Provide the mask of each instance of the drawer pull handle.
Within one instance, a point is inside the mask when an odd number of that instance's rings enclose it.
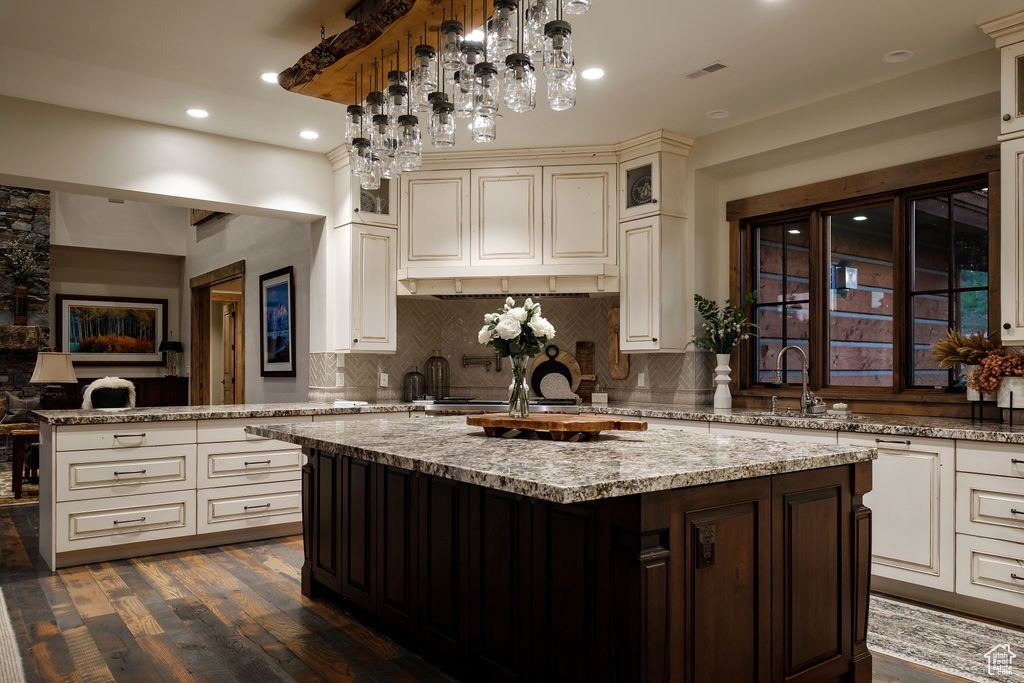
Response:
[[[140,433],[120,434],[116,433],[112,436],[116,439],[127,438],[143,438],[147,435],[143,432],[144,433]]]
[[[123,471],[115,471],[113,476],[120,476],[134,474],[139,474],[144,475],[147,470],[145,469],[139,469],[141,470]]]
[[[1010,574],[1011,579],[1018,580],[1024,580],[1024,576],[1020,576],[1014,573]]]
[[[1010,509],[1011,514],[1020,515],[1024,515],[1024,510],[1020,510],[1013,508]]]
[[[1018,464],[1024,464],[1024,460],[1013,458],[1011,458],[1011,464],[1017,465]]]
[[[115,525],[135,523],[140,523],[145,521],[146,517],[143,516],[138,518],[126,520],[114,520],[113,523]]]
[[[876,444],[880,444],[884,443],[905,445],[910,446],[912,441],[908,440],[901,440],[881,439],[875,438]]]
[[[248,505],[244,506],[244,510],[246,511],[254,509],[259,509],[270,508],[271,504],[269,503],[266,503],[258,505]]]
[[[245,461],[244,464],[245,466],[256,465],[267,465],[271,464],[271,459],[265,459],[267,460],[253,461]]]

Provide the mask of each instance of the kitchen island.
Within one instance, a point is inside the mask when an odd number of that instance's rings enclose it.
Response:
[[[633,681],[870,680],[870,656],[866,644],[870,549],[870,513],[861,500],[870,487],[874,449],[692,434],[665,430],[614,433],[586,443],[490,438],[458,417],[396,423],[376,421],[249,426],[247,432],[300,445],[307,459],[302,471],[304,556],[302,593],[343,601],[466,680]]]

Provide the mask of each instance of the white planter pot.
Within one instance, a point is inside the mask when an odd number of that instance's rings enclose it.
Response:
[[[1010,408],[1012,403],[1012,408],[1024,408],[1024,377],[1003,377],[1000,381],[997,393],[997,405],[1001,408]]]

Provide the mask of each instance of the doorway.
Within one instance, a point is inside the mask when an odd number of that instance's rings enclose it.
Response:
[[[191,405],[227,405],[244,403],[245,356],[244,351],[244,307],[245,262],[241,261],[192,278],[190,284],[192,295],[191,316],[192,368]]]

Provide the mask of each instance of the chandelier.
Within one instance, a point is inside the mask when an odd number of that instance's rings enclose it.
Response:
[[[423,31],[421,42],[413,48],[411,34],[407,36],[405,67],[401,64],[402,49],[399,43],[390,65],[386,65],[383,51],[380,61],[374,60],[367,93],[363,96],[364,73],[361,68],[356,84],[356,102],[346,107],[345,142],[348,146],[351,171],[366,191],[380,188],[381,179],[394,179],[404,172],[421,168],[425,131],[433,148],[450,148],[456,144],[456,121],[466,121],[472,141],[483,144],[494,142],[497,135],[497,116],[502,107],[518,114],[536,109],[539,71],[543,76],[548,107],[556,112],[571,109],[576,103],[576,76],[571,25],[563,16],[586,14],[592,0],[493,0],[490,16],[485,10],[489,0],[481,0],[481,24],[476,27],[472,0],[467,21],[444,17],[436,32]]]

